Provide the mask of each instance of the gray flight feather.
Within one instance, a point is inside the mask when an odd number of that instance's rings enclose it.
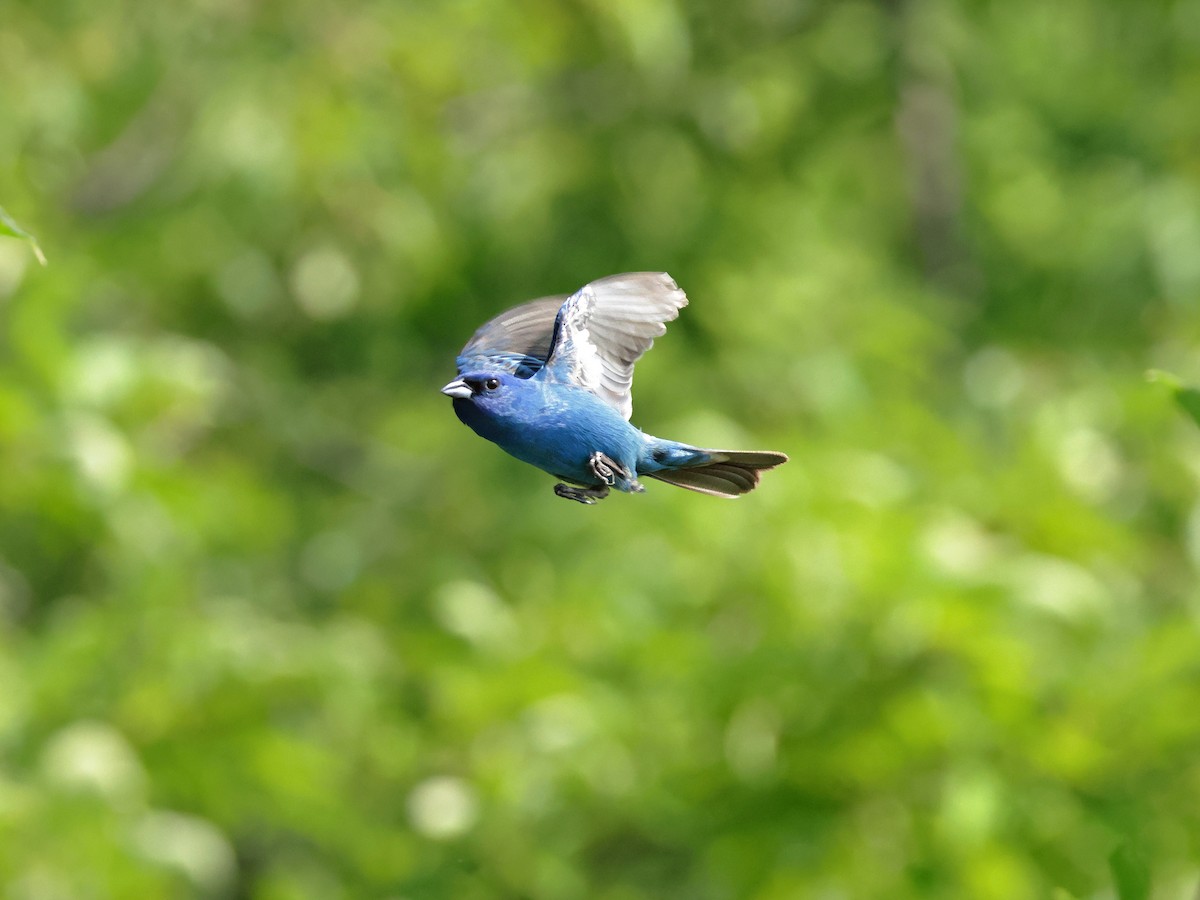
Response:
[[[548,380],[574,384],[586,388],[614,407],[627,421],[632,413],[631,389],[634,364],[666,330],[665,323],[674,319],[689,300],[667,273],[627,273],[608,277],[590,283],[568,298],[557,314],[550,351],[543,377]]]
[[[789,460],[786,454],[773,451],[749,451],[705,450],[705,454],[711,458],[711,462],[691,468],[665,470],[646,474],[652,478],[695,491],[716,496],[735,497],[749,492],[758,485],[761,471],[769,470]]]
[[[524,378],[530,377],[541,369],[549,355],[556,317],[567,295],[560,295],[533,300],[504,311],[479,327],[460,353],[456,361],[459,375],[482,371],[507,371]]]

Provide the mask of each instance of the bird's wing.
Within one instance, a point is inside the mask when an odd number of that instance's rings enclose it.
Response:
[[[501,313],[479,327],[457,357],[457,367],[459,375],[482,371],[507,371],[523,378],[531,377],[544,365],[549,355],[556,316],[566,297],[562,295],[532,300]]]
[[[556,317],[550,351],[542,376],[546,380],[585,387],[610,404],[628,421],[632,412],[631,388],[634,364],[666,329],[665,323],[676,318],[680,309],[688,302],[685,294],[667,273],[628,273],[608,277],[589,283],[566,300]]]

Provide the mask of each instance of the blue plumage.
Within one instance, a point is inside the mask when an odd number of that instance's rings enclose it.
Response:
[[[735,451],[707,450],[648,436],[630,424],[633,366],[688,300],[666,273],[627,273],[594,281],[569,297],[541,298],[502,313],[479,328],[457,358],[459,377],[443,388],[461,421],[517,458],[550,473],[564,482],[554,486],[557,495],[589,504],[606,496],[612,487],[625,492],[643,492],[639,474],[697,491],[732,498],[755,488],[760,472],[788,461],[786,455],[772,451]]]

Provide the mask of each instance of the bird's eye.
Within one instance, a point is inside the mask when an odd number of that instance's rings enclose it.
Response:
[[[494,391],[500,386],[500,381],[496,378],[489,378],[484,383],[485,390]]]

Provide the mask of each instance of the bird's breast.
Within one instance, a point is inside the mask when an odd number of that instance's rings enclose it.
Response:
[[[532,390],[509,404],[493,404],[483,408],[472,400],[454,400],[454,409],[459,418],[480,436],[498,445],[512,455],[555,475],[585,484],[596,481],[586,461],[597,450],[633,469],[641,444],[641,434],[613,409],[589,392],[576,389],[551,390],[548,386],[541,390]]]

